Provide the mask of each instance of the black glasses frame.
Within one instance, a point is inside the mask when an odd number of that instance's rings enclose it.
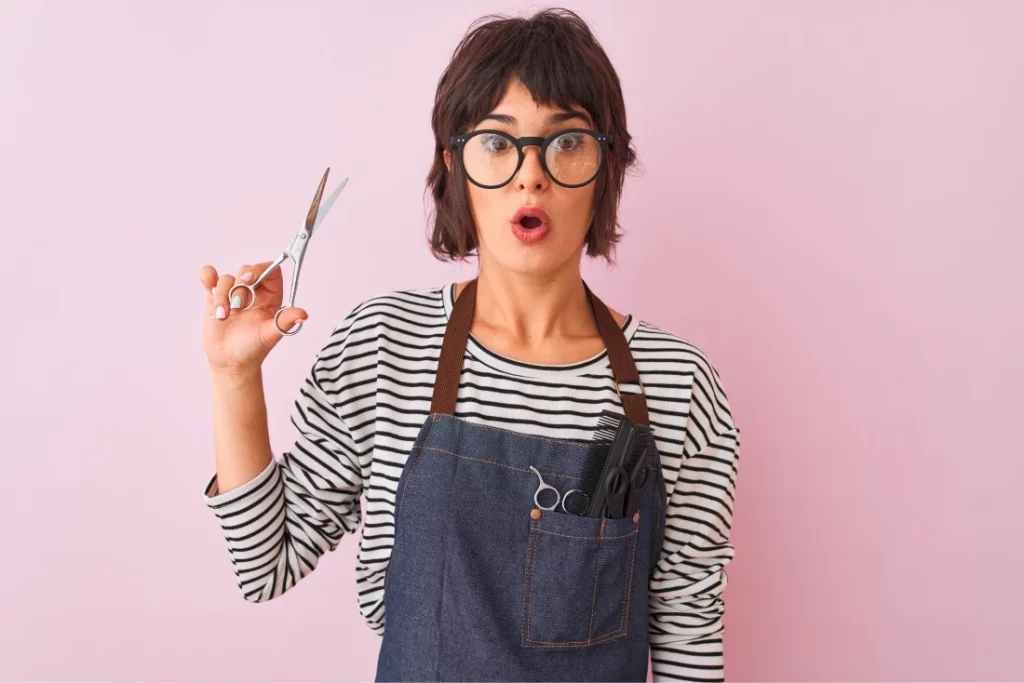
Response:
[[[507,132],[493,129],[480,129],[466,134],[453,136],[450,145],[456,150],[458,159],[469,181],[483,189],[495,189],[505,186],[514,179],[521,167],[525,158],[524,148],[531,145],[540,147],[540,160],[545,173],[558,185],[569,188],[583,187],[594,181],[606,164],[607,149],[612,143],[613,138],[611,134],[602,134],[586,128],[570,128],[557,131],[546,138],[542,137],[523,137],[517,138]],[[549,145],[559,136],[574,132],[583,132],[595,137],[599,144],[600,160],[593,176],[584,182],[577,184],[566,184],[556,179],[550,171],[546,162],[546,152]],[[473,137],[482,134],[496,134],[509,140],[518,150],[518,160],[516,168],[505,182],[497,185],[484,185],[473,179],[466,169],[464,161],[465,143]]]

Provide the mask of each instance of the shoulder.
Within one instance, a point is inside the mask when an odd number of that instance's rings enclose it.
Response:
[[[644,320],[639,320],[638,327],[630,343],[630,347],[645,385],[649,383],[654,387],[677,386],[689,395],[690,416],[704,423],[714,432],[737,431],[724,382],[718,367],[707,352],[689,336],[670,331]]]
[[[445,313],[442,297],[443,285],[428,287],[379,291],[364,299],[350,309],[336,325],[318,352],[314,368],[316,374],[337,376],[353,374],[362,375],[375,368],[382,348],[389,344],[389,339],[399,339],[409,336],[420,338],[430,334],[432,329],[444,329]]]
[[[436,285],[431,287],[384,290],[374,293],[351,308],[335,326],[325,346],[325,350],[342,348],[359,343],[366,344],[368,339],[377,338],[382,329],[409,330],[443,324],[446,316],[442,297],[444,285]]]
[[[406,289],[385,290],[375,293],[354,306],[336,326],[331,336],[338,335],[360,323],[377,322],[384,322],[409,316],[445,318],[442,296],[443,284],[430,287]]]

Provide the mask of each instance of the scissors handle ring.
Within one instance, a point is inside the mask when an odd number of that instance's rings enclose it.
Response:
[[[539,485],[534,495],[534,500],[537,507],[542,510],[549,511],[555,510],[561,497],[558,490],[544,482],[539,471],[531,465],[530,468],[537,476],[539,480]],[[541,504],[539,500],[539,495],[541,492],[549,489],[555,492],[556,497],[555,501],[550,507],[546,507]]]
[[[589,498],[585,492],[579,489],[571,489],[563,496],[561,500],[562,510],[569,514],[578,514],[572,512],[566,508],[566,501],[570,498],[571,494],[576,493],[582,495],[585,501],[589,501]]]
[[[233,293],[236,289],[243,288],[248,290],[250,295],[248,303],[240,309],[243,310],[247,310],[252,307],[256,299],[255,289],[253,285],[242,283],[237,283],[229,289],[228,296],[229,301],[232,299]]]
[[[292,336],[298,333],[302,326],[302,320],[297,320],[291,331],[286,331],[282,330],[278,322],[278,318],[282,312],[288,308],[286,305],[278,310],[274,318],[275,326],[279,333],[285,336]]]
[[[275,326],[278,332],[284,336],[292,336],[298,333],[302,326],[302,320],[297,320],[290,331],[286,331],[282,329],[279,323],[279,315],[290,306],[283,306],[276,313],[274,319]],[[251,285],[243,283],[238,283],[231,287],[228,292],[229,300],[236,289],[243,288],[248,290],[250,294],[250,299],[247,305],[246,305],[239,310],[248,310],[254,304],[256,296],[255,289],[255,285]]]

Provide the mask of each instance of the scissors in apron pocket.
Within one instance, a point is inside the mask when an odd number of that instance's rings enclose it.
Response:
[[[255,288],[276,268],[288,258],[294,260],[294,265],[289,296],[275,315],[275,326],[282,335],[291,336],[301,330],[302,320],[297,321],[291,331],[282,330],[278,323],[278,317],[286,308],[294,306],[295,295],[302,263],[309,240],[324,218],[348,181],[347,176],[321,206],[321,199],[330,169],[329,167],[325,172],[314,197],[303,227],[281,255],[251,284],[237,283],[228,292],[229,301],[235,289],[244,288],[250,292],[249,303],[240,310],[248,310],[256,300]]]
[[[539,480],[539,485],[534,495],[534,501],[538,508],[542,510],[549,511],[555,510],[559,503],[562,502],[562,510],[569,514],[584,514],[587,508],[585,502],[582,508],[583,512],[572,511],[566,508],[566,502],[570,497],[572,493],[577,493],[583,496],[584,501],[588,500],[586,493],[579,489],[571,489],[563,496],[553,487],[545,483],[539,471],[531,465],[530,468],[537,476]],[[550,507],[546,507],[541,504],[539,500],[540,493],[546,490],[550,490],[554,492],[556,497],[554,502]]]

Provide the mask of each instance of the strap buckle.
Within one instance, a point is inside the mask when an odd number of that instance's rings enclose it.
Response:
[[[646,393],[645,388],[639,374],[637,380],[634,384],[638,384],[640,388],[640,392],[635,392],[627,393],[627,395],[642,395],[646,401],[647,396]],[[613,378],[614,387],[621,402],[623,396],[620,390],[618,379]],[[627,382],[627,384],[632,384],[635,382]]]

